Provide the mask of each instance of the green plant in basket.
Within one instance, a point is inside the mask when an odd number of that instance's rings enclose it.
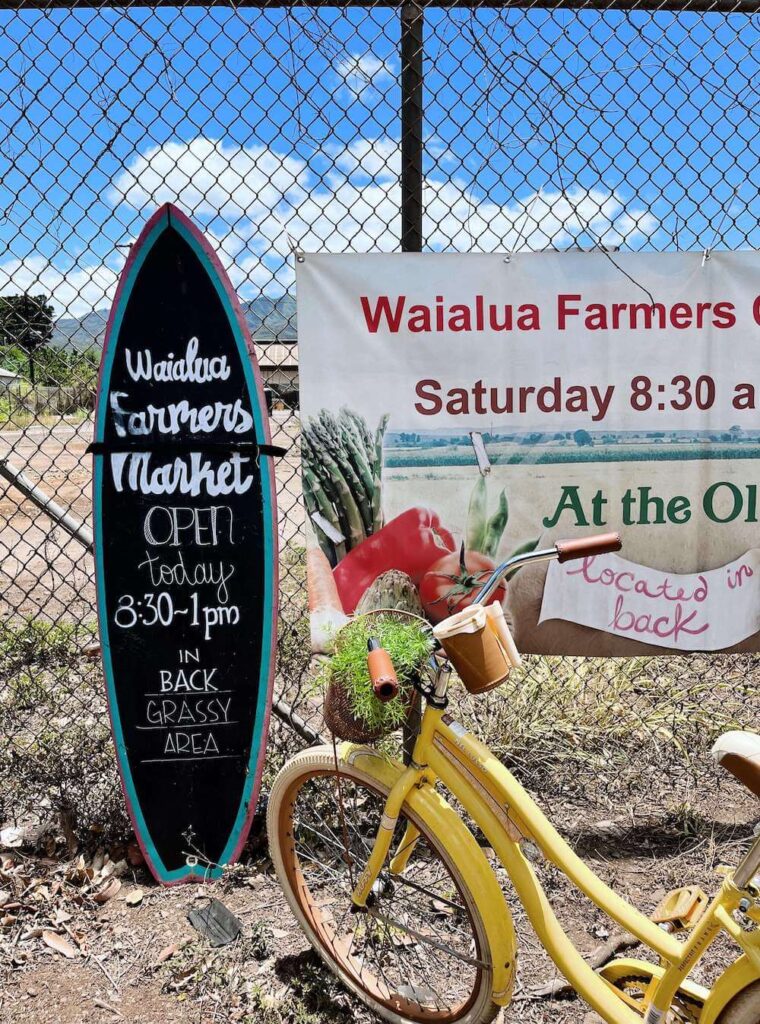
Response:
[[[326,684],[337,684],[344,692],[353,715],[371,732],[391,732],[402,724],[408,711],[413,677],[421,669],[432,650],[432,635],[426,623],[411,617],[407,621],[390,613],[357,617],[341,629],[336,638],[335,651],[325,670],[324,680]],[[382,703],[374,695],[367,665],[368,643],[369,638],[375,638],[391,657],[399,682],[399,694],[388,703]]]

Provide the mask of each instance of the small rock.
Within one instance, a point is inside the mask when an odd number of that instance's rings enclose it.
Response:
[[[0,830],[0,846],[9,849],[21,847],[23,842],[24,830],[19,827],[10,826]]]

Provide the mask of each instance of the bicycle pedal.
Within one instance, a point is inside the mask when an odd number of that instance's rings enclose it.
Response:
[[[703,915],[707,907],[709,900],[705,892],[698,886],[687,886],[669,892],[661,901],[650,916],[653,921],[665,930],[670,932],[688,930],[692,929]]]

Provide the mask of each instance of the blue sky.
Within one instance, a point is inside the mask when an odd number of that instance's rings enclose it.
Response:
[[[26,289],[51,293],[58,311],[79,314],[108,305],[129,242],[158,202],[177,201],[210,232],[244,298],[291,287],[287,232],[307,250],[393,250],[398,240],[399,76],[397,15],[390,10],[283,13],[190,8],[183,10],[0,12],[0,292]],[[760,114],[760,22],[746,17],[509,11],[426,13],[426,233],[430,248],[499,250],[605,242],[637,249],[747,248],[760,243]]]

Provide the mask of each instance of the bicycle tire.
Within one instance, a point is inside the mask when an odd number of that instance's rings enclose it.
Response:
[[[760,980],[750,984],[729,1002],[722,1012],[716,1024],[760,1024]]]
[[[437,1021],[441,1024],[490,1024],[500,1009],[492,1000],[492,968],[485,930],[475,899],[460,871],[445,851],[445,843],[427,829],[425,822],[404,805],[399,827],[411,820],[421,835],[403,879],[392,876],[391,885],[409,886],[403,906],[407,908],[419,888],[409,872],[419,862],[420,878],[434,861],[443,869],[456,896],[441,899],[456,908],[457,921],[468,921],[472,956],[463,953],[458,932],[448,960],[460,968],[439,967],[451,991],[460,986],[455,1004],[445,1005],[445,996],[426,979],[396,985],[389,963],[380,966],[382,981],[366,967],[367,946],[379,962],[395,942],[392,932],[398,929],[399,916],[393,918],[382,943],[364,938],[365,948],[360,961],[352,949],[354,942],[340,936],[340,927],[370,927],[362,923],[363,915],[350,913],[349,867],[324,859],[328,853],[334,858],[338,852],[328,847],[298,854],[299,832],[307,831],[311,842],[315,831],[321,831],[324,841],[341,836],[340,810],[334,798],[319,804],[318,809],[305,807],[318,792],[315,779],[326,789],[337,785],[333,748],[324,746],[303,751],[290,760],[277,776],[268,801],[267,821],[271,858],[289,905],[311,945],[337,977],[371,1010],[393,1024],[420,1024],[424,1021]],[[353,765],[340,762],[341,787],[363,793],[360,812],[368,816],[367,801],[374,796],[373,811],[382,812],[388,789],[381,781]],[[442,951],[432,946],[438,935],[404,923],[413,936],[412,945],[420,944],[404,962],[404,968],[442,958]],[[309,875],[316,875],[320,867],[330,882],[346,905],[339,923],[322,891],[315,899],[317,882],[309,882]],[[418,903],[423,904],[435,893],[449,891],[420,883],[425,895]],[[375,831],[368,830],[362,845],[363,857],[371,848]],[[320,827],[304,824],[306,814],[315,815]],[[463,985],[468,966],[472,975],[472,984]],[[436,1006],[431,1005],[430,991],[436,992]],[[384,905],[385,895],[378,896],[378,908]],[[357,857],[357,872],[364,866]],[[348,844],[356,842],[353,833]]]

